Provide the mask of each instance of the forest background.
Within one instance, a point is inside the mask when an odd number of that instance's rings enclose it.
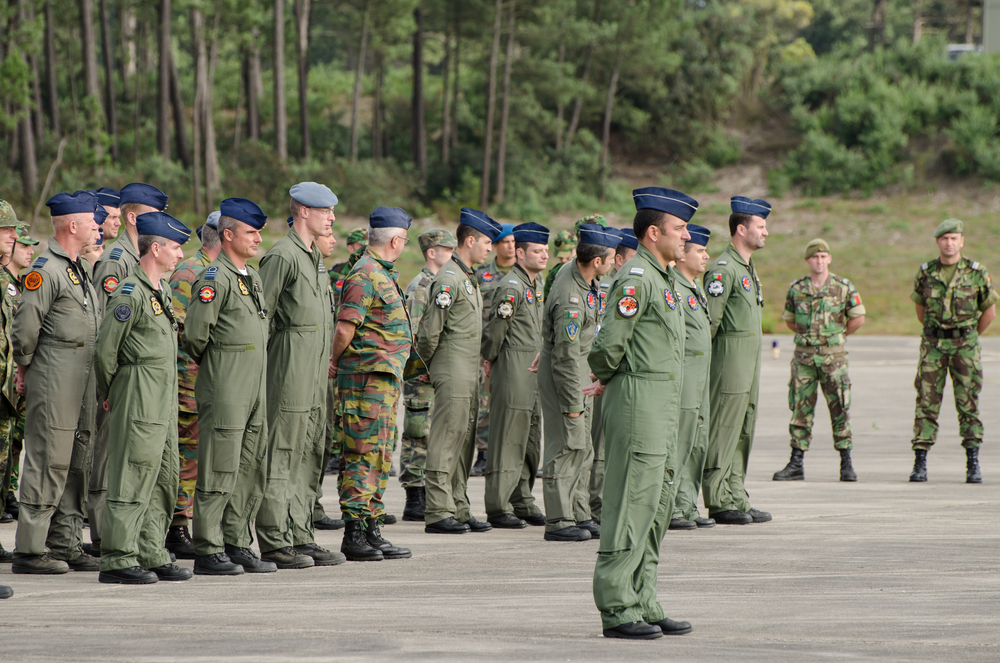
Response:
[[[458,208],[467,204],[511,222],[537,221],[559,230],[585,214],[601,213],[617,226],[631,224],[633,186],[658,185],[682,189],[702,201],[696,221],[716,232],[710,251],[724,250],[729,195],[764,196],[774,205],[767,248],[756,256],[767,295],[766,331],[781,331],[780,314],[788,282],[806,272],[800,255],[806,241],[822,234],[834,248],[833,270],[856,281],[869,312],[865,333],[915,333],[918,328],[908,296],[917,267],[936,253],[929,233],[940,220],[955,215],[968,223],[966,254],[989,265],[1000,238],[1000,57],[974,51],[952,60],[946,45],[982,43],[982,0],[423,0],[9,0],[0,7],[0,191],[41,239],[51,232],[43,201],[55,192],[146,181],[170,194],[170,212],[194,228],[229,195],[252,198],[272,217],[264,249],[285,232],[288,186],[303,179],[326,183],[339,195],[338,232],[362,223],[377,205],[401,206],[417,219],[413,234],[437,225],[454,227]],[[422,263],[414,241],[400,264],[404,286]]]

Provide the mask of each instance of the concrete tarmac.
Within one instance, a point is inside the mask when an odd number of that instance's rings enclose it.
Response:
[[[780,359],[773,359],[768,338],[763,357],[760,416],[747,479],[753,505],[773,513],[773,523],[668,533],[663,542],[658,594],[670,617],[692,621],[691,635],[636,642],[604,639],[590,589],[597,543],[547,543],[541,528],[460,535],[427,535],[419,523],[400,523],[383,529],[389,540],[412,549],[413,559],[220,578],[199,576],[188,582],[136,586],[100,585],[95,572],[49,576],[11,575],[9,564],[0,566],[0,583],[13,586],[16,596],[0,602],[0,661],[262,661],[660,661],[1000,661],[1000,452],[996,444],[1000,430],[1000,338],[984,340],[985,384],[980,403],[987,436],[981,455],[985,483],[967,486],[949,381],[938,443],[929,454],[929,483],[909,484],[917,338],[853,337],[849,341],[856,484],[838,482],[839,456],[833,448],[828,415],[820,397],[812,447],[805,457],[806,481],[778,483],[770,477],[789,460],[787,386],[792,339],[783,336]],[[404,493],[392,478],[386,500],[391,512],[401,516]],[[484,519],[482,478],[469,480],[475,515]],[[339,550],[342,532],[316,532],[319,544]],[[12,550],[15,525],[0,526],[0,542]],[[329,512],[337,511],[333,495],[324,499]]]

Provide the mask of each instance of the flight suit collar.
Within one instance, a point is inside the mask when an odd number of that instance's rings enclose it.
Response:
[[[75,261],[69,258],[68,254],[58,241],[53,236],[48,243],[48,249],[56,255],[64,259],[71,264],[79,268],[86,276],[88,281],[92,278],[92,274],[90,270],[90,265],[88,261],[79,258]]]
[[[288,234],[293,244],[294,244],[302,250],[309,256],[311,261],[316,262],[315,258],[318,253],[319,252],[311,250],[311,248],[306,246],[300,234],[292,227]]]
[[[571,262],[570,270],[573,277],[576,282],[582,289],[597,293],[599,286],[596,278],[593,283],[588,283],[583,276],[579,269],[579,265],[574,258]]]
[[[115,243],[120,245],[137,260],[139,259],[139,253],[137,245],[133,241],[131,237],[125,229],[123,224],[123,235]]]
[[[533,289],[536,288],[536,283],[531,280],[528,276],[526,272],[519,264],[515,263],[515,264],[512,268],[508,273],[509,275],[516,272],[517,277],[530,287]],[[538,278],[536,275],[536,280]]]
[[[640,256],[645,260],[653,267],[660,272],[665,278],[669,278],[669,274],[667,270],[662,267],[659,262],[649,249],[644,245],[640,243],[636,254]]]
[[[748,270],[753,269],[753,263],[752,256],[748,261],[743,259],[742,255],[738,251],[731,242],[725,251],[735,260],[742,265],[748,268]]]
[[[456,254],[453,254],[451,260],[457,264],[462,270],[465,275],[470,277],[474,276],[474,270],[472,270],[468,267],[465,264]]]
[[[231,257],[223,250],[221,250],[217,259],[226,267],[235,274],[239,275],[240,271],[235,265]],[[245,268],[248,269],[249,265]]]

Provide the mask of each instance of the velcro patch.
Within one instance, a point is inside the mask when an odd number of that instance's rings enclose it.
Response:
[[[121,322],[127,321],[131,318],[132,314],[132,309],[129,305],[125,304],[120,304],[115,308],[114,315],[117,320]]]
[[[122,288],[121,292],[126,295],[131,294],[135,287],[135,283],[126,283]]]
[[[32,266],[33,270],[41,267],[48,261],[48,257],[38,257],[35,261]]]
[[[110,293],[114,292],[117,288],[119,284],[118,278],[113,275],[108,275],[102,282],[102,287],[106,293]]]
[[[434,300],[435,305],[439,308],[446,309],[452,305],[453,301],[451,293],[443,289],[442,291],[437,293]],[[441,286],[445,289],[446,286]]]
[[[624,295],[635,295],[635,287],[633,286],[623,286],[622,293]]]
[[[213,301],[216,297],[216,293],[215,288],[209,285],[206,285],[201,287],[198,293],[199,300],[205,303],[209,303]]]
[[[499,303],[497,307],[497,316],[502,319],[508,319],[512,316],[513,312],[513,304],[508,301],[504,301]]]
[[[110,253],[109,257],[113,260],[119,260],[124,250],[120,247],[115,247]]]
[[[634,296],[624,296],[618,301],[617,310],[620,315],[625,318],[630,318],[635,316],[638,311],[638,302]]]
[[[33,291],[38,289],[42,285],[43,281],[41,274],[36,271],[32,271],[25,276],[24,281],[24,287],[28,290]]]
[[[566,328],[567,337],[569,341],[575,341],[577,338],[580,329],[578,324],[572,321]]]
[[[639,275],[643,275],[644,273],[644,268],[634,267],[630,269],[629,274]]]
[[[708,286],[707,289],[708,294],[714,297],[717,297],[723,294],[724,290],[724,284],[720,281],[711,281]]]

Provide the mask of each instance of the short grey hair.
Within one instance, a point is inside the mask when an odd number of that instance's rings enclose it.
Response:
[[[217,230],[220,240],[224,236],[223,231],[228,229],[235,234],[237,224],[242,223],[237,219],[225,215],[221,215],[217,225],[218,226]]]
[[[406,229],[396,227],[382,228],[375,228],[369,227],[368,232],[368,240],[369,246],[375,247],[379,247],[388,245],[394,237],[401,237],[405,235]]]
[[[165,237],[154,235],[139,235],[137,239],[137,245],[140,257],[144,256],[150,251],[153,244],[158,244],[164,248],[169,240]]]
[[[203,247],[210,250],[217,248],[221,245],[221,240],[219,231],[217,229],[207,225],[202,226],[201,240]]]

